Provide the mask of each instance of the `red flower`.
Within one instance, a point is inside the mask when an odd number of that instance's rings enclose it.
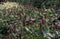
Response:
[[[10,33],[12,33],[12,26],[10,26]]]
[[[8,39],[8,37],[9,36],[5,35],[4,39]]]
[[[57,24],[55,24],[54,28],[57,29],[59,28]]]
[[[43,24],[45,20],[45,19],[43,16],[42,21]]]
[[[12,39],[12,34],[10,34],[10,39]]]

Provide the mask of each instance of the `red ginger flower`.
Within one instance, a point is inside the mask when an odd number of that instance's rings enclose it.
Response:
[[[57,29],[59,28],[57,24],[55,24],[54,28]]]
[[[10,26],[10,33],[12,33],[12,26]]]
[[[43,16],[42,21],[43,24],[45,20],[45,19]]]
[[[12,34],[10,34],[10,39],[12,39]]]
[[[4,39],[8,39],[8,37],[9,36],[5,35]]]

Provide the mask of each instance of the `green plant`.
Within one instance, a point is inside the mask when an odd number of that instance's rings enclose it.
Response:
[[[18,4],[14,2],[6,2],[8,3],[3,3],[3,6],[1,3],[0,14],[0,33],[3,34],[1,35],[3,39],[6,38],[19,39],[43,39],[48,38],[46,39],[51,38],[51,39],[54,38],[58,38],[59,39],[59,34],[60,36],[59,30],[60,32],[59,28],[57,31],[55,27],[54,29],[55,26],[53,24],[53,20],[58,18],[58,14],[53,10],[55,9],[50,8],[46,9],[44,6],[44,11],[42,12],[35,11],[37,10],[35,8],[33,9],[28,8]],[[4,7],[4,5],[5,5],[5,6]],[[7,7],[7,5],[8,5],[8,6]],[[11,7],[10,8],[10,6],[11,6]],[[56,16],[56,14],[57,14],[57,15]],[[3,35],[4,34],[4,37]],[[6,34],[7,34],[7,35],[6,36]],[[57,35],[57,36],[56,37],[56,35]]]

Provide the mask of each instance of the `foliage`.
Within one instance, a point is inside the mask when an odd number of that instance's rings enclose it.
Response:
[[[10,38],[12,38],[12,39],[18,39],[21,38],[21,39],[46,39],[46,38],[48,39],[51,38],[51,39],[53,38],[54,39],[56,38],[59,39],[60,38],[60,30],[59,30],[60,28],[56,28],[56,27],[59,27],[57,26],[55,27],[55,25],[53,25],[53,20],[58,18],[58,14],[56,13],[53,8],[48,8],[48,9],[44,8],[44,11],[43,12],[39,12],[36,9],[30,9],[30,8],[25,7],[23,5],[19,5],[18,3],[17,7],[16,6],[10,7],[6,9],[6,8],[0,9],[0,27],[3,27],[3,28],[0,28],[0,31],[2,31],[2,33],[0,32],[0,34],[4,33],[4,36],[3,35],[1,35],[2,36],[1,39],[5,36],[6,33],[8,33],[9,35],[8,35],[8,38],[10,36]],[[11,5],[9,5],[10,4],[10,2],[8,2],[9,4],[5,3],[2,5],[7,4],[8,6],[6,6],[7,7],[13,5],[13,3]],[[1,22],[3,23],[1,24]],[[12,36],[10,36],[12,34]],[[7,32],[7,31],[9,31]],[[4,6],[5,7],[5,6]],[[57,14],[57,15],[56,14]],[[6,31],[6,32],[5,32]]]
[[[59,8],[60,4],[59,6],[60,0],[11,0],[9,1],[17,2],[21,4],[31,4],[35,7],[40,8],[45,6],[47,8],[51,7],[55,9]]]

